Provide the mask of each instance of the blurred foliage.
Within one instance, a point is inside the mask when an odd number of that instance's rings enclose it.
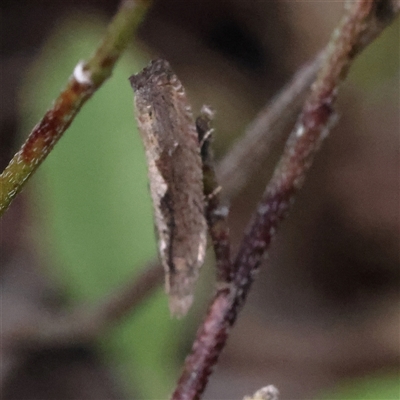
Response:
[[[399,45],[400,29],[400,20],[398,19],[390,26],[372,43],[360,55],[356,60],[349,73],[349,80],[353,83],[362,87],[371,89],[385,81],[399,75],[400,59],[400,49]]]
[[[393,375],[370,376],[363,379],[355,379],[339,385],[335,390],[320,397],[319,400],[400,400],[400,378],[398,374],[397,375],[391,374]]]
[[[32,233],[39,249],[40,257],[52,277],[64,287],[72,304],[84,301],[96,301],[133,277],[134,271],[143,268],[147,261],[155,257],[156,250],[144,154],[134,119],[132,106],[133,94],[127,78],[142,68],[146,62],[135,50],[135,56],[128,54],[119,62],[111,78],[83,108],[62,139],[39,170],[30,189],[34,196]],[[165,398],[172,387],[177,368],[176,352],[182,324],[170,319],[166,298],[160,289],[157,295],[150,299],[130,316],[102,342],[105,355],[117,368],[129,390],[136,389],[142,398]],[[60,22],[39,53],[33,65],[29,67],[25,82],[22,86],[20,98],[23,136],[40,119],[67,80],[79,60],[87,58],[95,48],[105,29],[105,23],[91,15],[80,15]]]

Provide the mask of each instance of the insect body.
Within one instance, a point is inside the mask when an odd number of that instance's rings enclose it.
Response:
[[[158,238],[159,255],[165,271],[166,292],[168,293],[171,313],[177,316],[182,316],[186,314],[193,300],[194,285],[205,256],[207,226],[204,215],[204,201],[202,175],[202,166],[199,142],[190,107],[183,86],[171,69],[167,61],[159,59],[154,61],[140,73],[129,78],[135,93],[134,105],[136,117],[146,153],[151,195],[153,203],[156,231]]]

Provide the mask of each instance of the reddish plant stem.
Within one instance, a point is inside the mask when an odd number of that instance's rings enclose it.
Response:
[[[172,396],[172,400],[188,400],[199,399],[207,384],[209,376],[226,342],[230,328],[236,320],[238,313],[246,298],[261,261],[281,220],[285,218],[292,202],[293,196],[301,187],[305,176],[322,141],[328,132],[334,117],[333,105],[336,99],[337,86],[344,78],[356,52],[362,47],[359,43],[368,27],[368,23],[375,20],[383,1],[359,0],[346,2],[346,13],[333,34],[326,53],[324,62],[296,124],[288,140],[282,157],[266,190],[243,240],[234,264],[234,277],[233,284],[228,284],[218,290],[208,310],[206,317],[197,333],[191,352],[185,362],[184,369]]]
[[[66,87],[60,94],[51,109],[47,111],[42,119],[33,129],[31,133],[19,151],[13,158],[0,177],[0,215],[6,210],[13,199],[22,188],[31,175],[50,152],[63,133],[68,127],[83,104],[89,99],[93,92],[93,88],[88,84],[81,84],[71,77]]]
[[[171,397],[174,400],[186,400],[199,399],[205,388],[209,377],[228,338],[229,330],[235,319],[235,292],[233,286],[229,286],[218,290],[207,312],[207,315],[196,335],[191,354],[186,358],[184,368],[175,390]]]
[[[229,230],[226,219],[228,210],[220,204],[219,187],[215,173],[213,159],[210,147],[211,137],[204,141],[202,149],[203,173],[204,192],[207,199],[206,209],[205,211],[210,234],[213,244],[216,259],[217,281],[218,285],[217,292],[208,312],[208,316],[203,323],[197,336],[199,340],[194,343],[193,352],[186,360],[186,365],[190,365],[191,369],[185,369],[177,389],[172,398],[178,398],[182,393],[187,399],[196,398],[198,376],[195,372],[202,370],[206,376],[211,374],[213,365],[217,362],[218,356],[223,346],[218,350],[218,345],[227,342],[229,324],[226,320],[225,310],[230,308],[234,298],[231,283],[234,277],[232,264],[230,256],[230,245]],[[204,113],[195,121],[200,140],[204,139],[207,134],[211,133],[211,116]]]
[[[301,110],[305,96],[314,80],[324,58],[330,49],[326,48],[315,57],[298,70],[292,78],[278,94],[263,108],[226,155],[216,167],[218,181],[223,184],[223,197],[231,199],[242,190],[251,177],[258,169],[263,161],[268,157],[272,143],[282,138],[288,126],[292,124]],[[358,54],[366,46],[381,33],[384,28],[389,25],[398,14],[400,9],[400,0],[378,0],[376,4],[376,11],[371,17],[365,30],[361,34],[357,44],[353,49],[354,54]]]
[[[244,188],[254,172],[258,170],[263,161],[268,157],[272,144],[280,139],[290,125],[294,123],[303,105],[305,96],[314,80],[323,60],[324,52],[320,52],[316,57],[300,68],[274,98],[267,103],[248,127],[245,132],[233,145],[227,154],[216,167],[218,181],[223,183],[223,194],[225,198],[231,199]]]
[[[42,119],[33,129],[26,141],[12,159],[0,176],[0,216],[5,212],[12,201],[38,167],[42,163],[74,119],[82,106],[110,75],[115,64],[131,39],[134,32],[150,4],[150,0],[123,0],[118,12],[110,24],[106,34],[92,57],[85,63],[79,63],[64,89],[55,101],[52,107],[47,111]]]

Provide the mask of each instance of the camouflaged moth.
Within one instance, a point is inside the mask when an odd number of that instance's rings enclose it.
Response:
[[[159,59],[150,63],[143,71],[129,78],[135,93],[134,105],[136,118],[144,145],[147,161],[151,195],[153,203],[156,232],[158,237],[159,255],[165,271],[165,284],[168,295],[171,313],[176,316],[184,316],[192,304],[194,287],[205,256],[207,226],[204,214],[204,200],[202,174],[202,163],[200,153],[200,146],[191,110],[183,86],[171,69],[167,61]]]

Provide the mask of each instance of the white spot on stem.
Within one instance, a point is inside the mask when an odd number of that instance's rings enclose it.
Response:
[[[91,80],[91,75],[90,71],[84,70],[85,62],[81,61],[76,66],[74,70],[73,75],[76,81],[81,84],[92,85],[93,83],[92,78]]]
[[[297,127],[296,134],[296,135],[298,138],[302,136],[303,136],[304,132],[305,134],[305,129],[304,125],[301,124],[301,125]]]

